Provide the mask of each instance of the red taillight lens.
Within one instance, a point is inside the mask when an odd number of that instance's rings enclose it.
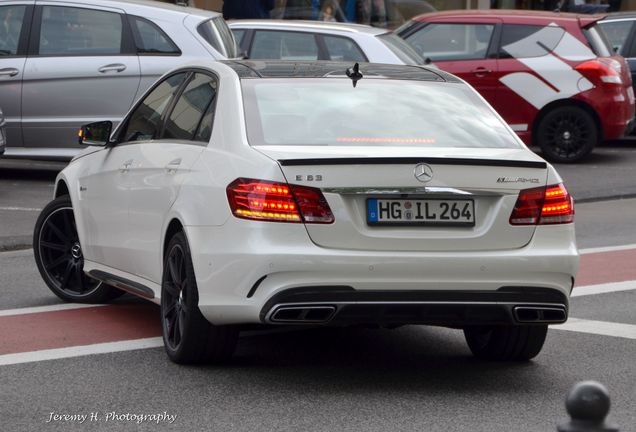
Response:
[[[227,194],[230,206],[234,215],[240,218],[255,220],[298,223],[302,222],[327,224],[334,222],[334,217],[322,193],[319,189],[276,182],[242,178],[238,178],[227,187]]]
[[[623,80],[621,76],[621,72],[622,66],[618,61],[607,58],[602,58],[585,62],[575,67],[575,69],[596,85],[623,85]]]
[[[519,195],[510,219],[510,224],[517,225],[556,224],[572,223],[574,219],[574,209],[573,200],[562,183],[545,187],[522,190]]]

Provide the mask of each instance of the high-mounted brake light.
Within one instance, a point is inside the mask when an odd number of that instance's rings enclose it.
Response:
[[[329,224],[334,222],[334,217],[320,189],[262,180],[239,178],[227,186],[227,195],[232,212],[237,217],[245,219],[280,222]]]
[[[573,200],[562,183],[551,186],[522,190],[519,195],[513,211],[510,217],[510,224],[515,225],[535,225],[572,223],[574,220],[574,207]]]
[[[623,80],[621,76],[621,71],[622,67],[620,63],[614,59],[604,58],[601,58],[585,62],[575,67],[575,69],[587,78],[595,85],[623,85]]]

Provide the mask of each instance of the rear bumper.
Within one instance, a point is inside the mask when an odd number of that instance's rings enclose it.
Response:
[[[495,291],[357,291],[350,287],[312,287],[290,289],[280,292],[268,300],[261,310],[260,319],[264,324],[311,324],[334,325],[376,324],[386,326],[406,324],[422,324],[451,326],[525,324],[553,324],[565,322],[568,314],[568,299],[562,292],[553,289],[524,287],[503,287]]]
[[[562,305],[567,314],[567,302],[578,267],[579,258],[574,239],[574,225],[539,226],[529,244],[519,249],[488,251],[424,252],[414,251],[363,251],[322,248],[311,242],[304,227],[299,224],[260,224],[230,219],[229,224],[240,224],[241,230],[226,226],[212,227],[186,227],[199,291],[199,309],[212,324],[244,324],[268,322],[267,315],[276,304],[305,303],[334,305],[337,313],[332,322],[356,323],[354,318],[345,320],[346,314],[357,314],[373,308],[360,322],[368,322],[370,316],[381,317],[380,321],[400,323],[411,322],[459,325],[485,322],[471,318],[487,309],[498,310],[487,316],[488,320],[510,322],[513,307],[521,305]],[[325,294],[314,298],[286,296],[300,288]],[[448,317],[432,318],[445,309],[445,305],[455,309]],[[398,309],[405,315],[394,320],[386,318]],[[536,295],[542,289],[549,289],[547,297]],[[516,287],[518,294],[509,293],[506,287]],[[362,308],[361,299],[373,303]]]

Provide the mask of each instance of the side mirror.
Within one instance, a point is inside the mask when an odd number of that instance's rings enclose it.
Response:
[[[78,136],[79,145],[98,146],[106,146],[109,142],[112,129],[112,121],[100,121],[81,126]]]

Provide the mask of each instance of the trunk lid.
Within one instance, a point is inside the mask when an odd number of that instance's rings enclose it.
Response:
[[[319,246],[339,249],[409,251],[456,251],[516,249],[524,246],[531,240],[536,226],[511,226],[509,220],[520,190],[544,186],[547,180],[547,164],[528,149],[444,148],[341,146],[254,146],[257,150],[278,161],[288,183],[321,188],[335,217],[335,223],[327,225],[305,224],[312,241]],[[463,206],[470,200],[473,204],[470,208],[474,218],[474,224],[412,224],[410,220],[396,225],[380,225],[369,223],[369,208],[378,205],[375,200],[379,200],[383,205],[398,200],[401,210],[428,203],[459,203]],[[417,179],[414,172],[416,165],[424,163],[432,172],[432,179],[424,183]]]

